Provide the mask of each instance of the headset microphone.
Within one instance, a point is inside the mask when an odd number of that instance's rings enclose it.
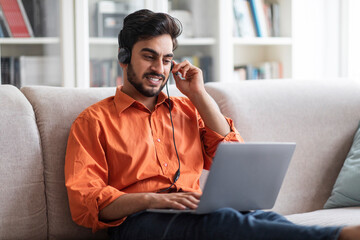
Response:
[[[165,192],[171,189],[172,185],[173,187],[174,185],[179,178],[180,176],[180,161],[176,145],[175,139],[174,128],[171,111],[172,106],[171,105],[170,97],[168,87],[168,81],[167,79],[166,88],[168,98],[169,110],[171,124],[172,128],[173,138],[173,142],[176,154],[178,161],[178,169],[175,174],[174,177],[173,182],[168,188],[158,191],[161,192]],[[171,67],[168,80],[169,79],[174,65],[172,61],[171,63]]]

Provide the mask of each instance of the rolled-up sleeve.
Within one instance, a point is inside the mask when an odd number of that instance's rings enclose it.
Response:
[[[93,232],[103,228],[120,225],[124,220],[123,218],[113,222],[106,223],[99,220],[99,211],[108,205],[124,193],[108,185],[108,166],[103,148],[104,144],[100,126],[96,122],[80,117],[73,123],[68,140],[65,164],[65,182],[67,189],[68,196],[71,214],[74,221],[78,224],[87,227],[92,228]]]
[[[212,163],[212,160],[215,155],[217,147],[220,142],[244,142],[241,136],[234,126],[233,120],[229,118],[224,116],[224,117],[229,125],[230,129],[230,132],[225,136],[223,136],[212,130],[206,126],[200,116],[198,116],[198,120],[200,128],[200,134],[203,144],[204,159],[205,159],[204,165],[204,169],[209,170]]]

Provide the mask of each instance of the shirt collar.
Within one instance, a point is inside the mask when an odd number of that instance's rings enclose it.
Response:
[[[122,87],[123,86],[118,86],[116,90],[116,95],[115,93],[114,101],[118,114],[120,114],[126,109],[133,105],[135,103],[137,103],[137,101],[125,93],[121,91]],[[168,105],[168,98],[167,96],[162,90],[158,96],[157,103],[155,107],[155,109],[159,106],[164,103]],[[173,106],[173,101],[174,100],[170,99],[171,103],[171,106]]]

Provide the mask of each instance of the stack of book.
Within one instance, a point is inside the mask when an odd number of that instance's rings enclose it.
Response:
[[[59,2],[56,0],[0,0],[0,37],[20,37],[24,38],[31,37],[54,37],[59,35],[58,19],[59,9]],[[49,14],[50,10],[52,14]]]
[[[280,26],[279,11],[279,4],[275,2],[267,2],[263,0],[233,0],[234,20],[234,37],[279,37],[280,35],[279,24]]]
[[[91,59],[90,62],[90,87],[112,87],[117,86],[122,84],[123,80],[123,72],[121,67],[116,59]]]
[[[38,85],[59,86],[63,85],[61,81],[62,77],[60,69],[61,69],[61,63],[59,57],[47,56],[22,56],[18,57],[1,57],[1,84],[10,84],[20,88],[27,85]]]
[[[256,66],[249,64],[243,65],[239,65],[234,68],[234,79],[237,80],[247,80],[268,79],[278,79],[283,78],[283,68],[281,63],[279,62],[265,62]]]

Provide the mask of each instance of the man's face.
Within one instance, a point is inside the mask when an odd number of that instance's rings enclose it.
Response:
[[[134,44],[132,51],[131,61],[127,68],[127,81],[142,95],[148,97],[153,97],[159,94],[165,85],[169,75],[173,56],[172,48],[173,48],[172,40],[170,35],[165,34],[146,40],[141,40]]]

